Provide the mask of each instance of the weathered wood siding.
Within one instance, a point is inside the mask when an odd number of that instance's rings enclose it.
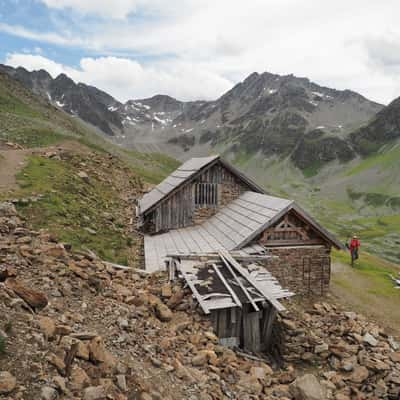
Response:
[[[229,347],[241,347],[248,351],[256,352],[269,350],[271,343],[272,329],[275,322],[277,313],[273,306],[268,303],[259,304],[260,311],[256,312],[250,304],[243,304],[243,308],[231,308],[218,310],[214,310],[211,315],[214,330],[219,338],[221,343]]]
[[[207,219],[216,213],[220,208],[239,196],[243,192],[251,189],[228,170],[221,163],[216,163],[205,171],[195,179],[190,181],[175,193],[160,204],[146,219],[144,226],[145,232],[155,233],[188,226],[200,223]],[[195,204],[195,190],[197,184],[205,184],[210,183],[217,184],[216,205]],[[215,194],[210,194],[209,198],[215,199]]]
[[[315,230],[297,214],[293,211],[289,211],[273,226],[265,230],[259,238],[259,243],[265,246],[276,246],[299,245],[312,245],[325,244],[324,240],[319,233]]]

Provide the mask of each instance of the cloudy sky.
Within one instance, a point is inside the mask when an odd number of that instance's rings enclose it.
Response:
[[[159,93],[168,94],[183,100],[215,98],[254,71],[305,76],[320,84],[340,89],[352,89],[375,101],[387,103],[400,95],[400,0],[338,0],[332,1],[310,0],[39,0],[0,0],[0,62],[15,66],[23,66],[30,70],[44,68],[54,77],[63,71],[75,80],[97,86],[121,100],[146,97]]]

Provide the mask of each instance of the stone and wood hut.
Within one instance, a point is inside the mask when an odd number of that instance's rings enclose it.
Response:
[[[327,291],[330,279],[331,248],[343,249],[342,244],[298,205],[294,201],[267,195],[263,189],[216,154],[210,157],[194,158],[187,161],[139,201],[137,212],[140,228],[144,234],[145,267],[149,272],[169,268],[171,280],[178,274],[185,280],[205,313],[211,315],[217,335],[227,344],[240,345],[253,351],[267,348],[276,312],[282,311],[284,307],[279,300],[292,295],[322,295]]]

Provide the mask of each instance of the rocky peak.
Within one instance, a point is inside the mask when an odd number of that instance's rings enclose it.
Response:
[[[362,127],[351,134],[351,140],[359,152],[364,155],[367,155],[377,151],[381,147],[386,144],[390,143],[400,138],[400,97],[393,101],[386,107],[380,111],[370,123]]]
[[[137,100],[135,101],[148,106],[153,110],[158,111],[170,112],[182,110],[183,103],[170,96],[166,95],[156,95],[146,99]]]

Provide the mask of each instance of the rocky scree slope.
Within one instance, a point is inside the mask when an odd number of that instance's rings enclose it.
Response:
[[[350,400],[355,399],[398,399],[400,388],[400,359],[399,344],[379,327],[353,312],[344,312],[325,302],[304,308],[292,303],[287,314],[280,317],[280,330],[282,362],[279,368],[264,361],[253,359],[219,345],[207,319],[200,315],[190,294],[177,283],[171,285],[165,273],[149,275],[137,269],[121,269],[88,253],[75,253],[43,230],[34,232],[28,228],[11,203],[0,203],[0,313],[6,317],[0,322],[0,395],[23,399],[141,399],[198,399],[205,400],[228,399],[285,399],[289,400],[322,399]]]
[[[289,157],[297,167],[304,169],[316,164],[323,164],[333,160],[347,161],[355,157],[357,153],[347,135],[373,117],[383,106],[373,102],[354,92],[348,90],[340,91],[320,86],[304,78],[299,78],[292,75],[282,76],[269,73],[253,73],[215,101],[182,102],[165,95],[157,95],[149,99],[131,100],[123,104],[98,89],[81,83],[77,84],[63,74],[53,79],[44,70],[29,72],[25,69],[0,66],[1,69],[37,93],[48,98],[53,104],[95,126],[108,135],[112,135],[118,143],[139,148],[144,143],[168,150],[171,155],[179,155],[182,159],[182,149],[203,152],[208,149],[217,147],[225,151],[249,156],[259,153],[268,156]]]

